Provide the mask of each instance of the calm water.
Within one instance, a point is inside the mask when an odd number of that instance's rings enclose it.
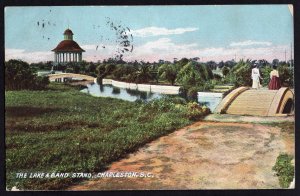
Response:
[[[133,102],[139,99],[145,101],[150,101],[154,99],[158,99],[161,98],[166,95],[161,94],[135,90],[115,87],[111,85],[101,85],[97,84],[93,83],[95,84],[88,84],[86,89],[81,90],[81,92],[88,93],[94,96],[101,97],[111,97]],[[217,93],[205,93],[199,92],[198,95],[198,103],[201,105],[206,105],[212,112],[220,102],[222,99],[221,95]]]
[[[198,102],[200,105],[204,105],[208,107],[211,111],[212,113],[220,102],[221,102],[222,98],[222,93],[210,93],[202,92],[198,92]]]
[[[109,97],[116,98],[132,102],[137,100],[140,99],[144,101],[149,101],[154,99],[158,99],[162,97],[163,97],[163,95],[158,93],[154,93],[141,91],[129,89],[126,89],[115,87],[111,85],[100,85],[93,83],[95,84],[88,84],[86,88],[80,91],[83,92],[88,93],[94,96],[101,97]]]

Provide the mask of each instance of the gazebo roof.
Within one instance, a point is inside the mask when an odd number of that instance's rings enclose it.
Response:
[[[55,48],[51,51],[58,52],[84,52],[86,51],[82,49],[75,41],[71,40],[64,40],[62,41],[58,44],[56,48]],[[73,32],[70,29],[71,33]],[[65,31],[66,32],[68,29]]]
[[[64,31],[64,35],[68,34],[69,35],[73,35],[73,33],[69,28]]]

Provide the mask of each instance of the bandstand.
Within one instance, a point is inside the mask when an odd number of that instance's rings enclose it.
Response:
[[[60,64],[64,64],[72,62],[73,63],[81,62],[82,60],[82,52],[86,52],[73,40],[73,33],[69,28],[64,31],[64,40],[59,43],[52,51],[55,53],[54,56],[54,63],[55,65]]]

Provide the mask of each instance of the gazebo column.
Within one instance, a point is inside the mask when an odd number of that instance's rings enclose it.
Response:
[[[83,61],[82,60],[82,53],[79,53],[79,62]]]
[[[69,62],[71,62],[71,53],[69,53]]]

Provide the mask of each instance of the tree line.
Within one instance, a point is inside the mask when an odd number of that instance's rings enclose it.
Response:
[[[269,74],[272,69],[272,65],[277,65],[282,83],[284,86],[293,86],[293,71],[289,68],[291,64],[274,59],[271,63],[265,60],[242,60],[235,62],[234,60],[217,63],[213,61],[203,62],[198,62],[199,59],[194,58],[192,59],[183,58],[172,62],[160,60],[160,61],[152,63],[142,61],[126,62],[122,60],[118,60],[110,59],[95,63],[83,61],[79,63],[74,63],[60,64],[53,66],[52,62],[47,62],[33,63],[29,64],[20,60],[11,60],[5,63],[5,85],[6,89],[41,89],[49,83],[47,78],[36,76],[37,71],[46,70],[57,70],[69,73],[79,73],[96,77],[100,84],[103,78],[108,78],[120,81],[135,83],[139,83],[173,85],[177,85],[181,86],[181,93],[187,97],[195,97],[198,91],[208,91],[218,84],[231,84],[237,86],[251,86],[251,70],[254,62],[258,62],[263,79],[262,84],[266,86],[269,81]]]

